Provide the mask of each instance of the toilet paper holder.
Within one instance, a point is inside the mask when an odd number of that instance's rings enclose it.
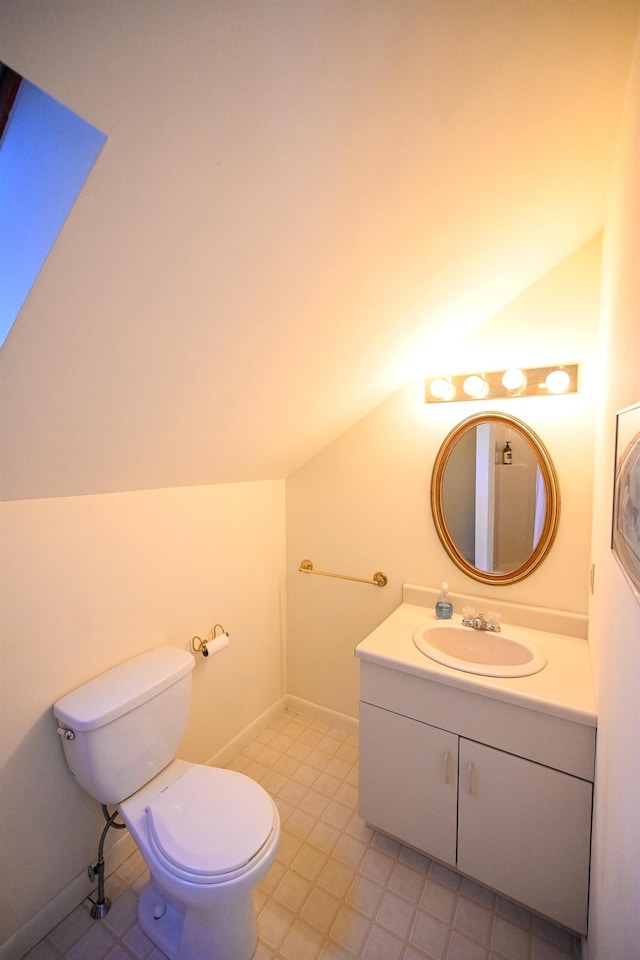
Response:
[[[218,623],[213,626],[212,637],[208,640],[204,640],[197,636],[193,637],[191,642],[193,653],[201,652],[207,658],[211,652],[215,653],[227,646],[228,644],[229,633],[225,629],[222,624]],[[208,650],[208,644],[212,644],[212,650]]]

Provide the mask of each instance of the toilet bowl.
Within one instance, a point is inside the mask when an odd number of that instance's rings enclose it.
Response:
[[[150,878],[140,896],[137,916],[144,931],[172,960],[249,960],[256,948],[257,934],[251,893],[274,861],[278,846],[280,830],[278,810],[270,796],[253,780],[237,772],[175,760],[141,790],[117,806],[149,868]]]
[[[258,939],[251,892],[275,860],[280,834],[279,814],[271,796],[257,783],[239,772],[196,764],[175,758],[185,730],[189,711],[193,657],[185,651],[167,645],[148,650],[76,688],[53,704],[67,766],[80,785],[101,804],[115,804],[148,866],[150,877],[138,900],[138,919],[145,933],[172,960],[250,960]]]

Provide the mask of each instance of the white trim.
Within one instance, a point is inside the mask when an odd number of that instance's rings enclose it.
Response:
[[[245,728],[206,762],[207,765],[216,766],[224,766],[229,762],[250,742],[265,729],[280,715],[287,709],[287,697],[283,696]]]
[[[287,708],[293,711],[323,722],[329,726],[341,730],[350,734],[357,735],[359,722],[357,718],[351,717],[322,706],[289,694],[286,696]]]
[[[224,766],[229,762],[249,743],[265,729],[287,709],[304,715],[350,734],[358,734],[358,720],[325,707],[292,695],[286,694],[277,701],[243,730],[219,751],[207,761],[207,765],[216,766]]]

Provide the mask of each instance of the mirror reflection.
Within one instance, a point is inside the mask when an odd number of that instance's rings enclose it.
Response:
[[[457,565],[476,580],[491,583],[513,583],[530,574],[546,555],[555,536],[559,512],[559,497],[556,475],[548,453],[539,438],[522,422],[503,414],[488,414],[470,417],[453,430],[445,440],[436,459],[432,483],[432,508],[437,531],[446,550]]]

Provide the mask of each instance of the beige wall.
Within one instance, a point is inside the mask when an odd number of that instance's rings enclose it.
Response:
[[[475,588],[447,559],[435,535],[427,507],[431,464],[442,438],[454,424],[482,405],[423,406],[420,384],[407,385],[286,481],[289,693],[349,715],[357,714],[358,675],[352,647],[398,604],[403,581],[434,585],[447,578],[452,589],[474,589],[488,596],[586,612],[590,555],[591,481],[595,367],[612,371],[616,359],[623,374],[609,379],[598,436],[593,554],[597,567],[592,630],[600,704],[599,770],[590,960],[626,959],[640,936],[623,896],[638,885],[637,786],[640,774],[625,746],[638,741],[639,612],[611,557],[608,545],[613,410],[638,399],[638,295],[632,251],[638,233],[637,130],[629,121],[617,178],[618,199],[607,228],[604,338],[597,357],[594,348],[598,305],[599,241],[577,252],[486,325],[483,338],[456,346],[460,370],[470,369],[491,343],[497,357],[509,342],[525,350],[521,362],[540,362],[541,338],[564,359],[584,359],[584,391],[577,397],[490,405],[525,419],[544,438],[558,470],[563,500],[561,527],[553,553],[530,579],[508,588]],[[220,620],[231,631],[231,646],[219,656],[198,663],[194,679],[194,711],[182,754],[205,761],[282,695],[284,484],[277,481],[7,503],[2,506],[3,649],[2,653],[3,849],[10,863],[38,859],[39,871],[20,870],[2,878],[3,937],[8,937],[93,860],[101,816],[68,777],[49,711],[54,698],[113,663],[159,642],[182,646]],[[366,576],[381,568],[391,579],[386,589],[297,573],[297,565],[306,556],[319,568]],[[608,948],[619,940],[618,954]]]
[[[596,565],[595,592],[590,607],[590,643],[593,654],[599,711],[598,748],[588,960],[629,960],[640,956],[640,916],[636,899],[640,881],[640,715],[637,702],[640,685],[640,605],[625,580],[610,549],[611,509],[615,417],[616,411],[640,401],[640,274],[637,267],[640,240],[640,58],[637,54],[630,85],[606,229],[603,263],[603,303],[599,357],[604,387],[598,404],[596,468],[594,478],[593,557]]]
[[[303,0],[214,0],[78,2],[74,0],[1,0],[0,58],[102,131],[109,137],[1,352],[0,493],[3,499],[42,498],[286,477],[420,370],[415,361],[434,353],[442,328],[468,331],[508,302],[602,228],[603,184],[608,173],[631,47],[631,27],[639,0],[589,0],[559,3],[450,0]]]
[[[274,21],[271,54],[249,23],[239,31],[232,4],[221,5],[219,58],[196,22],[174,14],[150,33],[143,7],[120,12],[63,13],[45,3],[12,6],[13,31],[3,31],[4,58],[104,130],[111,137],[95,173],[31,297],[11,373],[18,416],[6,425],[14,457],[5,466],[21,496],[37,496],[46,467],[55,460],[63,481],[54,491],[110,490],[164,483],[155,491],[12,502],[2,505],[2,648],[0,659],[1,836],[4,869],[0,878],[0,942],[29,920],[94,860],[102,815],[69,777],[52,721],[51,704],[62,693],[116,662],[160,642],[182,646],[220,620],[232,634],[230,648],[196,667],[192,716],[182,754],[205,761],[283,695],[285,502],[283,481],[167,488],[165,484],[244,476],[279,476],[290,455],[292,429],[306,436],[310,410],[302,388],[273,411],[260,393],[262,420],[248,388],[272,346],[273,326],[264,323],[265,301],[279,309],[281,290],[293,282],[295,315],[326,321],[326,274],[298,240],[307,227],[309,190],[322,180],[308,153],[302,182],[290,193],[300,229],[282,217],[282,191],[264,191],[265,149],[254,157],[261,176],[245,175],[259,125],[267,148],[269,117],[255,108],[262,77],[290,41]],[[639,743],[640,613],[608,549],[614,410],[640,399],[640,295],[636,278],[640,223],[638,81],[636,69],[606,235],[603,341],[594,353],[600,262],[598,240],[579,251],[442,359],[445,369],[584,359],[584,393],[572,398],[491,405],[525,419],[545,439],[558,470],[564,503],[557,545],[540,570],[522,584],[483,594],[586,612],[590,555],[595,371],[610,374],[599,400],[593,527],[596,591],[590,609],[600,716],[590,960],[631,960],[640,940],[640,920],[629,895],[640,886]],[[352,716],[357,715],[358,673],[352,647],[399,603],[403,581],[476,589],[447,559],[434,533],[427,506],[431,465],[442,438],[455,423],[483,405],[424,407],[419,383],[395,394],[293,475],[286,485],[289,693]],[[201,162],[201,126],[180,115],[180,137],[166,140],[165,99],[158,96],[157,63],[185,57],[192,90],[201,91],[205,64],[222,80],[204,91],[213,117],[219,117],[217,97],[237,68],[244,39],[242,86],[233,92],[234,132],[209,125],[211,164]],[[220,215],[202,220],[198,187],[185,199],[173,184],[184,186],[184,143],[191,144],[192,182],[219,189]],[[390,578],[386,589],[297,573],[298,562],[307,556],[318,568],[367,576],[382,568]],[[268,253],[284,230],[297,264],[313,262],[313,283],[303,289],[298,270],[274,270]],[[228,316],[254,318],[223,380],[214,358],[228,354]],[[195,249],[207,252],[197,275],[237,279],[228,305],[203,282],[188,284]],[[190,403],[174,403],[175,358],[193,341],[194,368],[187,364]],[[341,262],[335,317],[351,316],[352,261]],[[246,410],[246,432],[233,431],[219,397]],[[285,337],[277,346],[285,370],[295,368],[301,344]],[[249,241],[262,275],[247,286],[247,221],[259,230]],[[366,359],[368,326],[361,322],[351,362]],[[511,240],[514,230],[512,206],[504,205],[500,237]],[[140,370],[152,370],[158,395],[139,390]],[[447,292],[460,282],[457,264],[448,261]],[[349,384],[331,383],[331,395],[349,398]],[[333,264],[336,230],[327,228],[325,240]],[[214,424],[221,431],[219,444],[203,444]],[[451,225],[445,252],[462,242]],[[375,300],[378,317],[398,300]],[[398,189],[419,210],[401,177]],[[322,374],[332,368],[330,339]],[[266,443],[277,423],[280,445]],[[169,150],[166,170],[154,161]],[[309,369],[296,365],[302,387]],[[542,244],[527,237],[528,249],[545,249]],[[383,333],[395,350],[392,325]],[[236,215],[240,197],[248,217]],[[295,140],[300,124],[284,131]],[[43,468],[33,470],[35,450]]]
[[[582,393],[559,398],[526,398],[496,403],[425,405],[422,400],[423,384],[412,384],[389,399],[287,480],[288,658],[289,693],[355,717],[358,709],[358,671],[352,648],[400,602],[403,581],[436,587],[446,579],[452,590],[469,591],[489,597],[527,603],[586,613],[590,554],[591,477],[593,449],[593,377],[599,301],[600,244],[597,238],[562,264],[485,325],[484,338],[479,335],[468,344],[451,345],[458,370],[447,368],[442,372],[470,372],[493,353],[521,364],[562,359],[584,360]],[[489,409],[502,410],[526,421],[546,443],[559,475],[562,503],[560,528],[552,553],[531,577],[514,586],[489,588],[475,584],[456,568],[441,548],[430,514],[429,495],[432,462],[444,437],[455,424],[471,414]],[[389,576],[389,585],[384,588],[301,574],[296,568],[305,557],[319,569],[368,577],[380,569]]]
[[[9,502],[2,505],[2,574],[0,578],[2,618],[0,756],[2,808],[0,845],[5,866],[0,877],[0,943],[16,931],[94,862],[103,822],[99,807],[70,779],[50,707],[56,699],[90,677],[147,648],[164,643],[189,648],[192,635],[206,636],[217,621],[230,632],[230,647],[206,660],[198,655],[194,676],[193,708],[181,755],[195,761],[206,761],[284,695],[281,648],[284,568],[284,483],[271,481],[46,500]]]

